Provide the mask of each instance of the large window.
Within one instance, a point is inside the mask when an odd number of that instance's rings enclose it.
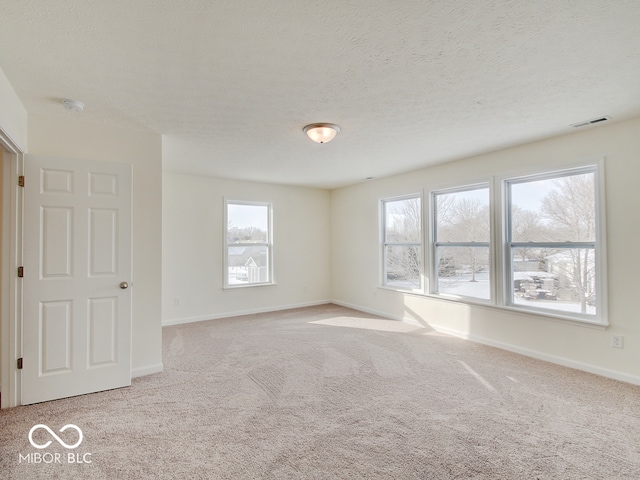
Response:
[[[383,285],[403,289],[416,290],[421,289],[422,256],[421,227],[422,221],[421,199],[418,195],[405,198],[382,200],[383,233]]]
[[[596,168],[587,168],[508,180],[506,182],[506,227],[507,303],[516,306],[573,313],[593,317],[598,314],[598,261],[600,253],[597,245],[598,221],[596,199]]]
[[[491,236],[490,217],[490,193],[488,184],[433,193],[432,197],[434,217],[433,222],[433,271],[431,285],[431,292],[487,300],[491,299],[490,271],[490,240]]]
[[[225,205],[226,220],[225,271],[225,287],[256,285],[272,283],[272,269],[271,252],[272,248],[271,235],[271,204],[267,203],[243,202],[226,200]]]
[[[605,163],[601,161],[593,165],[512,177],[494,177],[483,183],[432,191],[429,196],[430,208],[423,214],[419,195],[382,200],[382,286],[456,300],[521,310],[544,315],[602,325],[607,324],[604,246],[604,211],[601,172]],[[425,225],[429,226],[429,243],[423,244]]]

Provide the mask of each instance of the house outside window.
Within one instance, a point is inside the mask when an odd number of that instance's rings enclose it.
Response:
[[[422,280],[422,219],[421,199],[419,195],[414,195],[406,197],[381,200],[382,216],[382,270],[383,286],[408,290],[421,290]]]
[[[272,204],[266,203],[225,200],[225,211],[226,232],[225,241],[225,273],[224,282],[225,288],[272,284],[273,280],[272,267]]]
[[[433,238],[431,254],[432,258],[431,293],[470,298],[487,301],[491,299],[491,261],[490,240],[491,236],[490,191],[488,183],[436,192],[432,193],[433,216],[432,220]]]

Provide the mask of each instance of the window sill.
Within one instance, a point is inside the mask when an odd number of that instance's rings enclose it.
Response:
[[[257,287],[273,286],[278,285],[274,282],[265,282],[261,283],[244,284],[232,285],[225,285],[223,286],[223,290],[233,290],[250,288]]]
[[[608,321],[603,320],[580,318],[570,315],[530,308],[524,308],[508,305],[497,305],[480,299],[460,298],[439,294],[428,294],[418,291],[398,289],[387,286],[377,286],[377,288],[386,291],[404,294],[441,301],[458,304],[465,305],[492,310],[505,311],[521,316],[532,317],[532,316],[547,320],[584,327],[602,330],[606,330],[609,325]]]

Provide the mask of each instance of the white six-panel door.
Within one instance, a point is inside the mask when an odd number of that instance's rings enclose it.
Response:
[[[131,385],[131,299],[132,249],[131,168],[129,164],[64,159],[25,155],[24,219],[23,342],[22,405]]]

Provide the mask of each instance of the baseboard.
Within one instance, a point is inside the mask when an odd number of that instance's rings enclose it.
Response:
[[[145,366],[132,369],[131,374],[132,378],[134,378],[162,372],[163,370],[163,362],[158,364]]]
[[[586,363],[521,347],[466,333],[440,326],[434,325],[430,325],[434,330],[460,338],[512,352],[544,361],[602,376],[613,379],[636,385],[640,385],[640,376],[636,376]]]
[[[221,313],[215,313],[207,315],[174,319],[163,320],[162,327],[169,326],[204,321],[255,314],[294,309],[327,304],[332,302],[329,300],[322,300],[313,302],[294,304],[284,305],[266,308],[261,308]]]
[[[497,348],[540,360],[583,371],[590,373],[636,385],[640,385],[640,376],[632,375],[621,372],[574,360],[533,350],[471,334],[453,329],[436,325],[429,323],[429,327],[439,332],[485,345]],[[414,320],[391,315],[384,312],[336,300],[333,300],[332,303],[363,312],[395,320],[399,320],[418,325]]]

